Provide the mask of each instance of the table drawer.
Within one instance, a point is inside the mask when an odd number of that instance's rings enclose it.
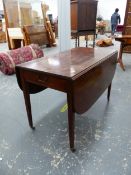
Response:
[[[37,73],[29,71],[23,70],[24,72],[22,74],[25,80],[28,82],[42,86],[46,87],[51,88],[65,92],[67,92],[68,84],[68,80],[64,79],[63,79],[60,77],[53,75],[54,76],[44,73],[46,74],[41,73]]]

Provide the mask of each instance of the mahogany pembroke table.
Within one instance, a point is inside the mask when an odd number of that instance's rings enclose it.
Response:
[[[109,101],[112,79],[113,79],[116,67],[117,57],[118,52],[112,49],[98,48],[81,48],[79,47],[63,52],[50,56],[42,58],[25,63],[16,66],[16,74],[18,83],[20,87],[23,91],[27,113],[29,125],[32,129],[34,129],[32,117],[30,98],[30,93],[38,93],[46,88],[50,88],[67,93],[68,113],[69,139],[70,147],[71,150],[74,151],[74,139],[75,113],[81,114],[87,111],[96,101],[108,87],[108,92],[107,97]]]

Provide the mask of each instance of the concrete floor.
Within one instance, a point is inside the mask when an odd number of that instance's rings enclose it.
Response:
[[[36,130],[32,131],[28,126],[27,118],[22,91],[18,87],[15,75],[7,76],[0,73],[0,175],[131,175],[131,90],[131,55],[127,54],[123,54],[123,58],[125,65],[126,71],[123,73],[118,64],[112,86],[111,98],[109,104],[107,101],[106,92],[100,97],[98,101],[94,104],[90,110],[82,115],[76,115],[76,124],[75,128],[76,136],[75,143],[77,152],[73,153],[69,150],[68,133],[67,110],[63,110],[63,108],[66,103],[66,94],[54,90],[48,89],[40,93],[31,96],[32,107],[34,123]],[[53,49],[45,49],[45,54],[57,51],[54,47]],[[117,44],[114,46],[118,49]]]

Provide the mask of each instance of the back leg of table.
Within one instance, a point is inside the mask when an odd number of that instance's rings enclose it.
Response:
[[[107,96],[108,102],[110,98],[111,86],[112,84],[111,83],[108,87],[108,91]]]
[[[96,33],[94,33],[93,38],[93,49],[95,46],[95,41]]]
[[[78,48],[80,43],[79,37],[78,35]]]
[[[88,35],[85,36],[86,42],[86,47],[88,47]]]
[[[68,121],[69,135],[69,142],[71,151],[74,152],[75,151],[74,144],[74,131],[75,125],[74,127],[75,123],[75,114],[73,110],[73,99],[71,93],[67,93],[67,97],[68,107]]]
[[[77,47],[77,35],[75,38],[75,47]]]

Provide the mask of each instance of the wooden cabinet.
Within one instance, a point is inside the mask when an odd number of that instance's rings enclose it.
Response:
[[[74,35],[78,36],[91,34],[95,35],[96,27],[96,22],[97,6],[97,1],[95,0],[74,0],[72,1],[71,2],[71,30],[73,37]]]
[[[71,1],[71,30],[83,31],[88,30],[95,30],[96,28],[96,21],[97,5],[97,1],[93,0],[77,0],[75,1]]]

